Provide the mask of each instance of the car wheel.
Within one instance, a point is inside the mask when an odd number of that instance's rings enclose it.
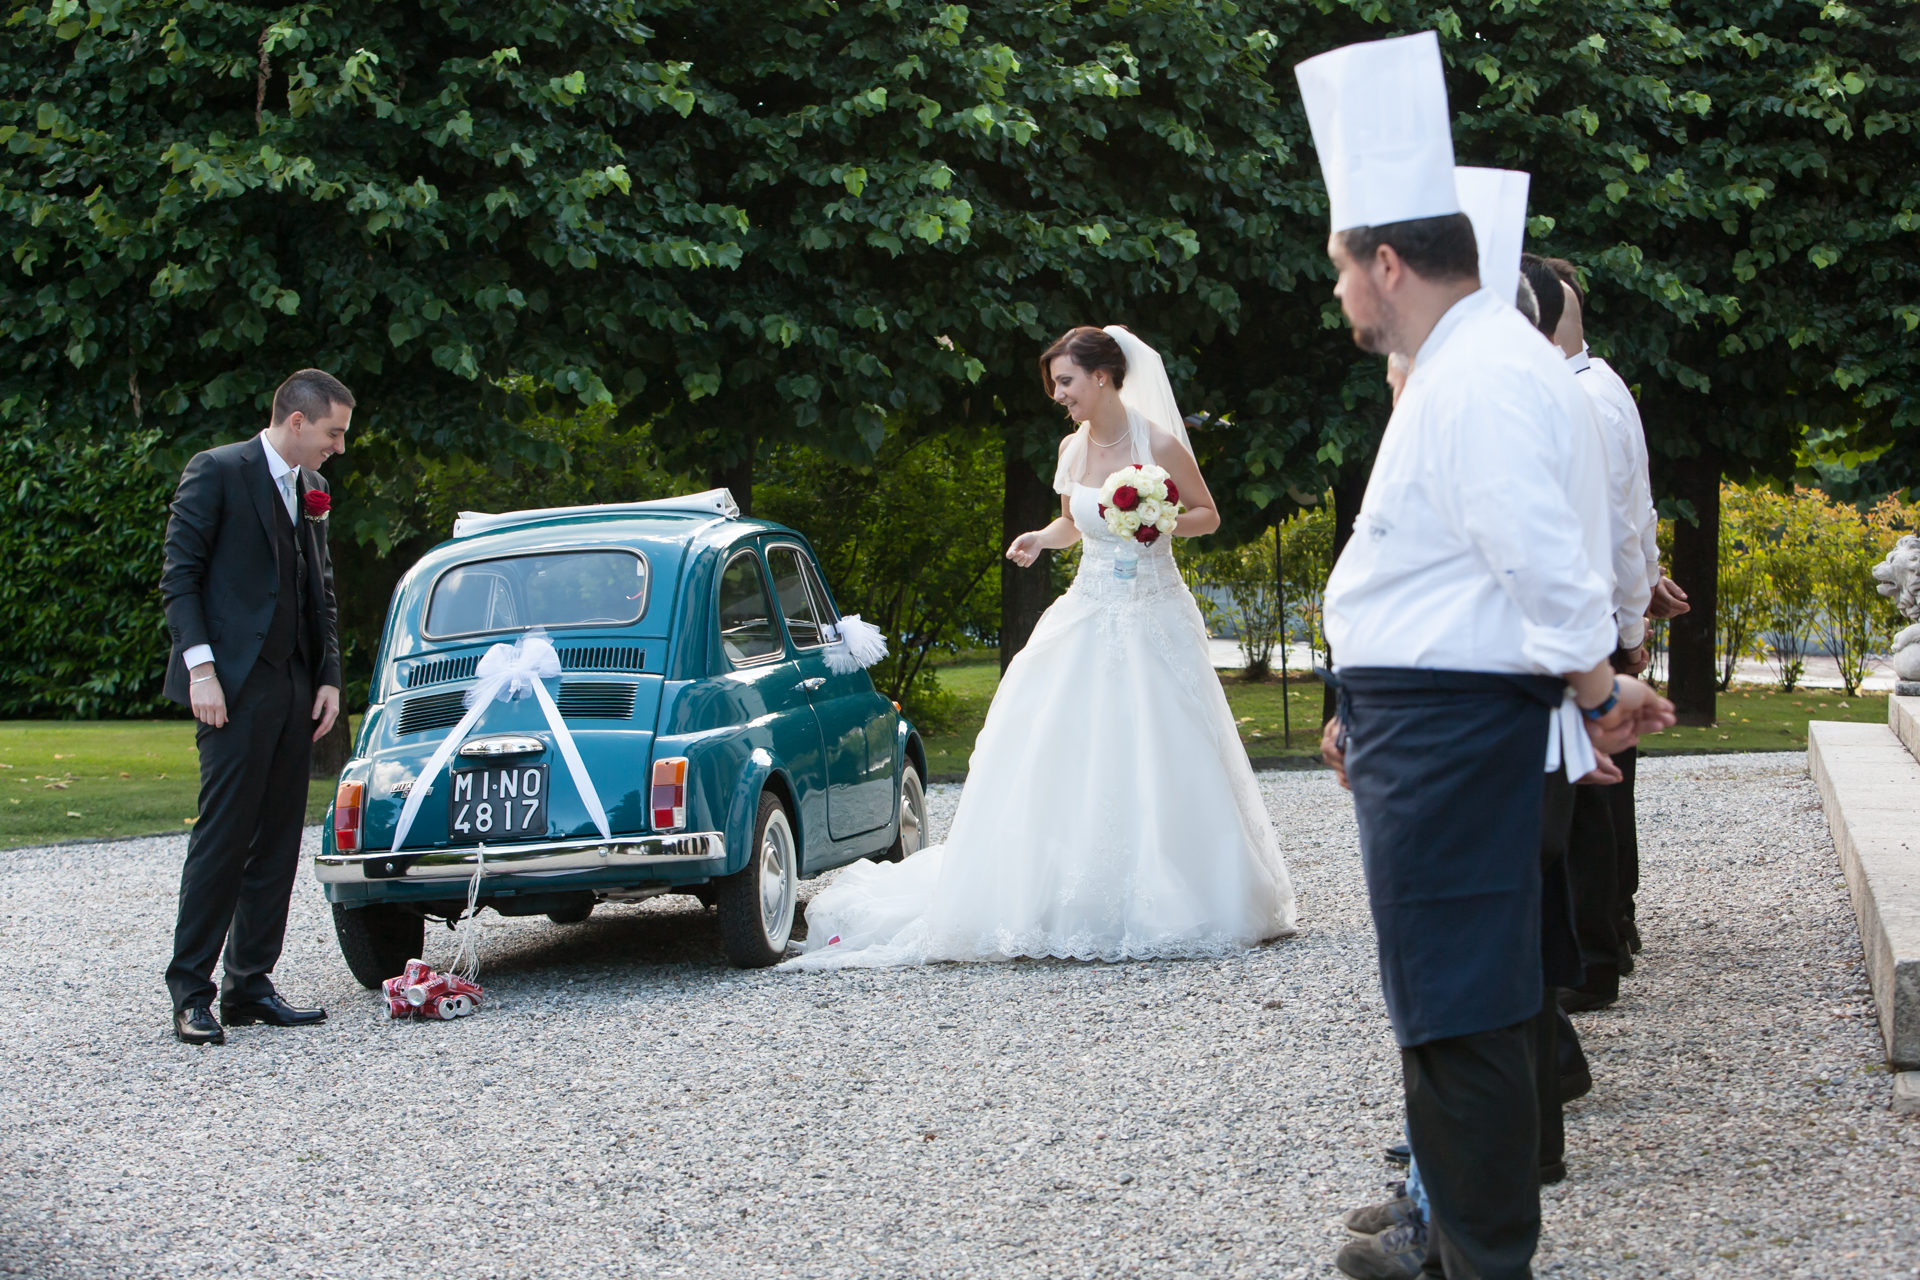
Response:
[[[420,957],[424,944],[425,921],[420,914],[389,904],[376,904],[355,908],[334,902],[331,913],[342,954],[352,975],[366,988],[377,990],[386,979],[399,976],[409,960]]]
[[[558,911],[551,911],[546,913],[548,919],[553,923],[561,925],[569,925],[584,922],[591,916],[595,904],[590,900],[577,905],[570,906]]]
[[[902,770],[898,819],[898,831],[895,841],[880,860],[898,862],[921,851],[926,845],[927,821],[927,807],[924,786],[915,766],[909,762]]]
[[[756,814],[754,837],[746,867],[719,881],[716,902],[723,946],[729,960],[739,968],[765,967],[776,963],[784,953],[793,928],[797,898],[798,844],[785,808],[775,795],[763,792]]]

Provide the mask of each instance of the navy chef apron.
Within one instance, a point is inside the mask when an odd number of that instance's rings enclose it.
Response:
[[[1558,677],[1402,668],[1345,668],[1337,675],[1348,779],[1354,796],[1365,875],[1376,931],[1382,987],[1393,1030],[1400,1047],[1515,1025],[1536,1015],[1542,1007],[1541,843],[1544,769],[1551,709],[1559,705],[1566,684]]]

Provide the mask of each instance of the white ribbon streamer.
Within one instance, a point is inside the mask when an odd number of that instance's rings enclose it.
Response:
[[[1576,701],[1573,691],[1569,688],[1551,718],[1545,772],[1550,773],[1564,766],[1568,778],[1575,783],[1598,768],[1598,758],[1585,727],[1585,719]]]
[[[420,806],[456,750],[495,699],[506,702],[532,694],[539,703],[580,796],[603,839],[610,839],[610,826],[601,801],[578,752],[574,740],[542,680],[561,676],[560,660],[550,641],[542,634],[526,634],[515,645],[494,644],[475,667],[479,681],[466,693],[467,713],[440,744],[410,790],[397,824],[391,850],[399,854]]]

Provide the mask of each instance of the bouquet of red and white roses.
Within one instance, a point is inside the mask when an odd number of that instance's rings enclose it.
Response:
[[[1151,544],[1164,534],[1171,536],[1175,531],[1179,514],[1185,509],[1179,504],[1178,489],[1167,471],[1159,466],[1134,464],[1114,472],[1103,484],[1099,510],[1109,530],[1122,538],[1130,538],[1142,544]]]

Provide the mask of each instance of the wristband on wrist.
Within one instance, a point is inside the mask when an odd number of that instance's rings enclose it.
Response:
[[[1594,707],[1581,709],[1582,716],[1589,721],[1596,721],[1603,718],[1617,706],[1619,682],[1616,676],[1610,688],[1609,694],[1603,702]]]

